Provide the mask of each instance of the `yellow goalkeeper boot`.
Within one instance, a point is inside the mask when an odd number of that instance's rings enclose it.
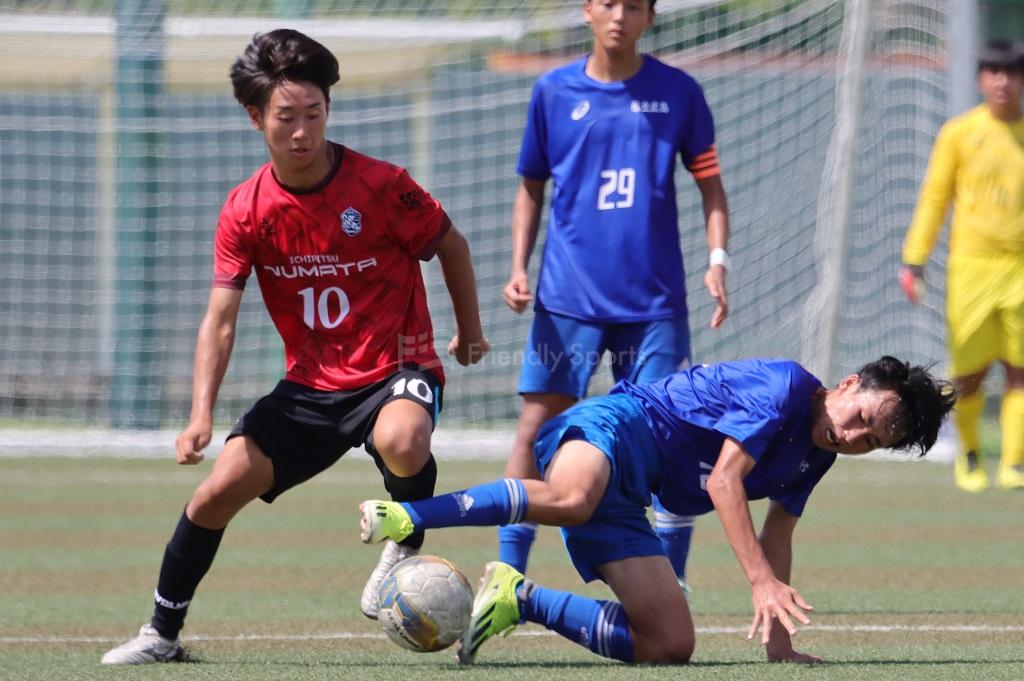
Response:
[[[507,636],[519,623],[520,613],[516,589],[526,578],[510,565],[497,561],[493,561],[486,564],[474,602],[469,627],[458,644],[457,657],[459,664],[466,665],[473,663],[480,646],[491,637],[500,634]]]
[[[954,477],[957,487],[965,491],[975,493],[983,491],[989,486],[988,477],[980,457],[976,451],[970,451],[966,453],[957,455],[954,464]]]
[[[1024,465],[1011,465],[1001,464],[998,470],[997,479],[997,483],[1000,488],[1006,490],[1020,490],[1024,489]]]

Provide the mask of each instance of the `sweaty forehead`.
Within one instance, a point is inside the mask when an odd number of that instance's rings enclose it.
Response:
[[[863,395],[865,408],[869,411],[875,426],[880,433],[884,433],[888,444],[901,439],[905,430],[904,417],[902,406],[899,396],[893,391],[886,390],[884,391],[865,391]]]

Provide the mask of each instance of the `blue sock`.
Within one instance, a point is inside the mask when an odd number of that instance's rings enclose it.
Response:
[[[521,522],[527,508],[527,497],[522,481],[514,479],[501,479],[464,490],[419,501],[403,502],[402,506],[408,511],[417,531],[445,527],[502,525]]]
[[[599,655],[625,662],[634,662],[634,647],[625,611],[618,602],[596,600],[570,593],[537,586],[527,580],[519,588],[518,593],[522,620],[540,624]]]
[[[656,533],[661,541],[663,549],[669,559],[678,580],[685,580],[685,574],[688,555],[692,538],[694,516],[681,516],[666,510],[655,496],[654,501],[654,524]]]
[[[499,560],[512,566],[520,573],[525,574],[530,551],[536,535],[537,523],[528,522],[503,526],[498,529],[499,549]]]

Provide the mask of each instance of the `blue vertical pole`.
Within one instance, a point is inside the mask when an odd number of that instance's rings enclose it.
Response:
[[[116,211],[115,344],[110,406],[111,424],[119,428],[157,428],[160,424],[160,396],[162,381],[158,373],[157,358],[156,245],[159,226],[159,194],[162,142],[158,124],[165,108],[164,61],[164,22],[166,15],[166,0],[114,0],[116,26],[117,200]]]

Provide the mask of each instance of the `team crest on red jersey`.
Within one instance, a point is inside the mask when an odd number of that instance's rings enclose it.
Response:
[[[360,212],[351,207],[343,211],[340,215],[341,228],[344,233],[350,237],[353,237],[360,233],[362,228]]]

